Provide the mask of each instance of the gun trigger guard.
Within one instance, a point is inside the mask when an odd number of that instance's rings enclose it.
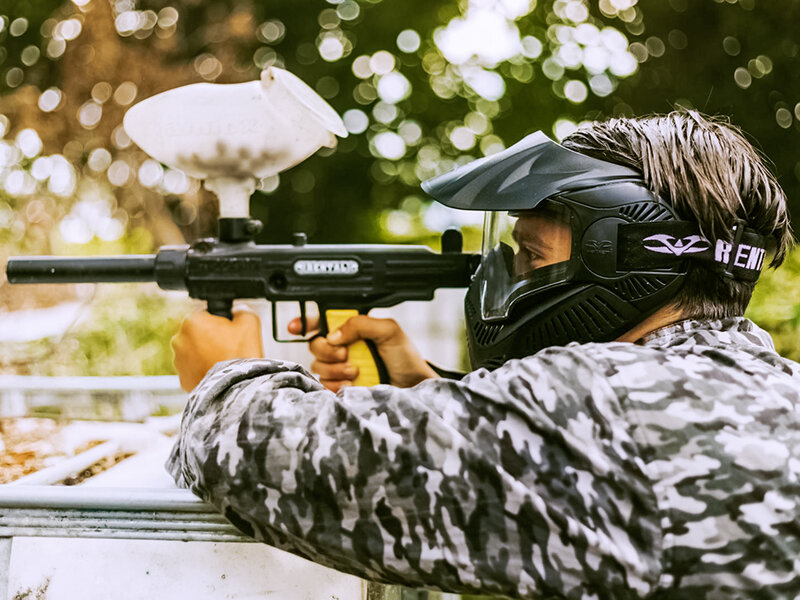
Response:
[[[275,341],[281,343],[307,343],[319,336],[319,332],[309,337],[307,334],[307,323],[305,302],[300,302],[301,333],[299,337],[282,339],[278,332],[277,302],[271,302],[271,314],[272,336]]]

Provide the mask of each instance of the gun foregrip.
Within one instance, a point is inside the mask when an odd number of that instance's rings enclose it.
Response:
[[[353,384],[357,386],[371,386],[383,383],[389,383],[388,372],[384,363],[377,351],[375,344],[368,340],[360,340],[348,346],[348,363],[359,368],[359,374]],[[338,328],[350,318],[359,314],[358,310],[340,309],[324,310],[324,317],[327,324],[327,330],[332,331]]]

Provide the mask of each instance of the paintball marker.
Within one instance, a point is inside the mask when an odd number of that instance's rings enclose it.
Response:
[[[322,146],[335,146],[337,135],[347,135],[343,124],[334,110],[294,75],[273,67],[263,72],[261,81],[227,85],[193,84],[153,96],[130,109],[123,120],[127,133],[142,149],[158,160],[205,181],[205,187],[218,195],[220,202],[219,237],[200,240],[190,245],[162,247],[155,255],[77,258],[59,257],[18,257],[9,259],[6,272],[9,283],[155,282],[165,290],[186,290],[191,297],[207,301],[208,312],[231,319],[234,299],[265,298],[272,302],[272,334],[277,341],[308,341],[278,339],[276,302],[295,301],[299,304],[303,337],[306,332],[306,302],[315,302],[320,310],[320,333],[339,327],[348,317],[378,307],[388,307],[407,300],[430,300],[437,288],[468,286],[479,256],[463,253],[460,232],[450,230],[442,236],[442,253],[436,253],[426,246],[390,245],[308,245],[304,233],[295,234],[292,245],[260,245],[253,242],[262,225],[249,217],[249,197],[255,188],[255,178],[269,176],[300,162]],[[372,385],[389,379],[374,346],[360,341],[350,347],[350,362],[359,366],[357,385]]]

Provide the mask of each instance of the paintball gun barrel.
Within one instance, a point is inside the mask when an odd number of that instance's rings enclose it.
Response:
[[[307,245],[305,234],[295,234],[292,245],[263,245],[254,243],[253,238],[260,229],[260,222],[246,218],[224,218],[219,221],[220,237],[200,240],[191,245],[162,247],[156,254],[113,257],[17,257],[9,259],[6,271],[8,282],[13,283],[155,282],[164,290],[186,290],[191,297],[206,301],[209,313],[230,318],[234,299],[265,298],[272,302],[272,332],[275,339],[281,342],[276,325],[276,302],[297,301],[305,333],[306,302],[315,302],[319,308],[321,334],[337,327],[351,315],[379,307],[389,307],[408,300],[431,300],[436,289],[467,287],[479,260],[478,255],[463,253],[461,233],[451,229],[442,235],[442,253],[436,253],[426,246],[396,245]],[[374,348],[368,347],[366,355],[357,359],[363,376],[356,382],[369,385],[389,380]],[[357,349],[350,348],[352,363]],[[368,365],[370,356],[376,365]]]

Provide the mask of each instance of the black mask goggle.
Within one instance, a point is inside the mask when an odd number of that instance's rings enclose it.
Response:
[[[684,275],[690,262],[697,262],[723,277],[751,283],[758,279],[767,253],[767,238],[741,223],[734,226],[731,241],[710,241],[701,233],[696,223],[674,220],[646,223],[625,223],[601,210],[600,214],[564,197],[548,201],[546,211],[509,211],[507,219],[500,213],[487,213],[484,235],[483,259],[474,283],[479,292],[481,317],[489,322],[507,319],[518,301],[571,282],[611,286],[623,284],[630,274],[673,277]],[[545,225],[548,250],[536,251],[537,231],[519,227],[519,223],[536,222],[536,214],[548,215],[540,219],[559,225]],[[526,257],[532,253],[547,254],[549,249],[552,262],[540,267]],[[552,260],[553,244],[565,247],[556,258]],[[534,249],[526,249],[532,238]]]

